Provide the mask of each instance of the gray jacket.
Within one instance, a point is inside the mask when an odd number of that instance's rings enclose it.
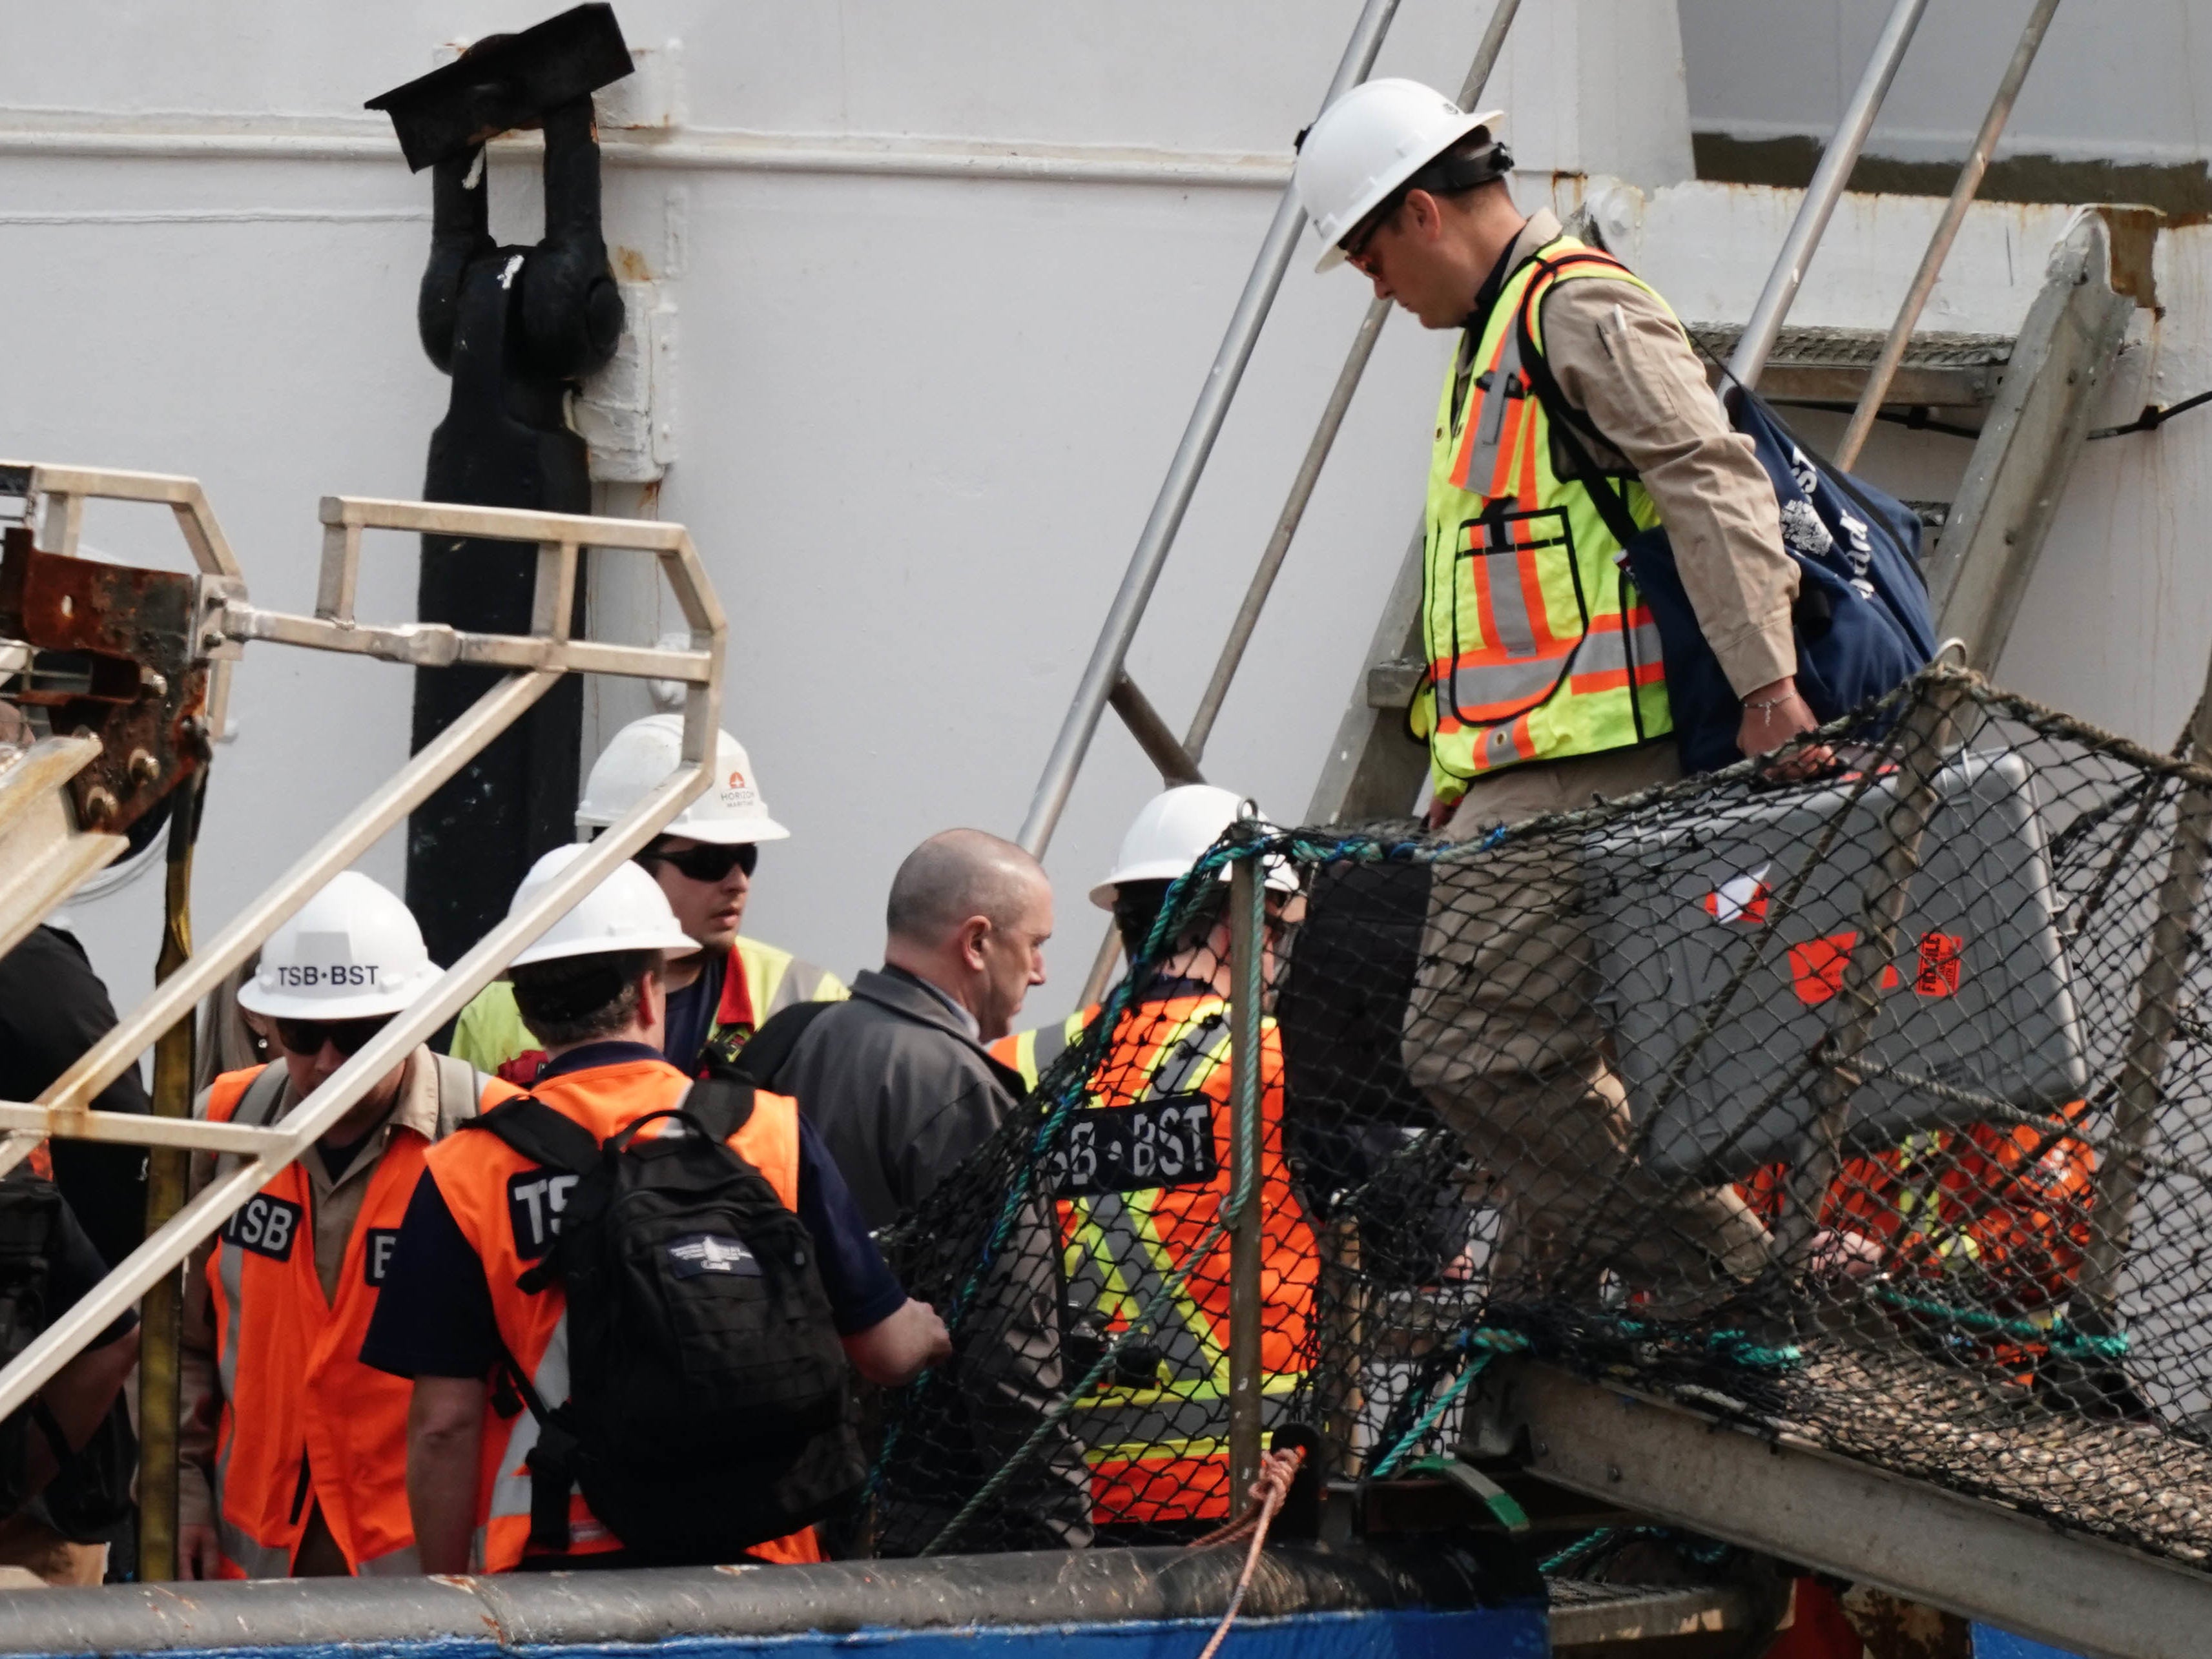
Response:
[[[1036,1188],[957,1328],[951,1385],[915,1397],[876,1511],[878,1547],[884,1554],[913,1554],[938,1534],[963,1497],[1026,1445],[1027,1457],[986,1516],[979,1517],[957,1547],[972,1549],[1080,1548],[1091,1543],[1089,1478],[1080,1448],[1064,1420],[1034,1446],[1030,1437],[1064,1389],[1059,1254],[1050,1193]],[[820,1006],[783,1057],[768,1060],[762,1085],[793,1097],[826,1146],[872,1228],[882,1228],[913,1209],[1001,1125],[1025,1088],[1019,1074],[994,1060],[940,999],[913,977],[890,969],[856,975],[850,1001]],[[772,1048],[773,1021],[753,1042]]]
[[[912,1208],[1001,1124],[1024,1086],[1019,1075],[994,1060],[933,991],[896,969],[859,973],[850,998],[814,1018],[770,1085],[797,1098],[833,1158],[871,1228],[883,1228]]]

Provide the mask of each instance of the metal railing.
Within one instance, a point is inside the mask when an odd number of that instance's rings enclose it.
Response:
[[[1817,166],[1765,283],[1728,362],[1729,376],[1747,386],[1755,386],[1811,261],[1927,4],[1927,0],[1896,0],[1856,87]]]
[[[1052,836],[1109,698],[1121,677],[1126,655],[1212,451],[1306,221],[1294,183],[1286,185],[1092,653],[1017,838],[1024,848],[1040,856]],[[1367,77],[1400,0],[1366,0],[1322,105],[1323,110],[1348,88]]]
[[[0,1371],[0,1417],[15,1411],[107,1324],[188,1257],[239,1206],[304,1152],[535,939],[707,787],[718,721],[726,620],[682,525],[439,504],[329,497],[320,506],[325,538],[314,615],[299,616],[254,605],[198,484],[191,479],[0,463],[0,479],[14,473],[27,498],[40,503],[48,551],[72,551],[87,498],[164,501],[173,507],[201,570],[198,620],[203,652],[221,665],[246,641],[268,641],[421,666],[467,662],[514,670],[383,785],[80,1058],[33,1103],[0,1102],[1,1162],[18,1162],[42,1136],[191,1148],[237,1155],[243,1161],[210,1183]],[[93,1110],[89,1103],[338,872],[345,869],[570,672],[592,672],[678,681],[687,686],[681,765],[604,834],[525,910],[501,923],[279,1123],[264,1128]],[[467,633],[438,624],[366,625],[353,615],[362,532],[369,528],[533,543],[540,547],[532,630],[526,636]],[[691,649],[657,650],[568,637],[581,550],[586,548],[648,552],[659,561],[691,631]]]
[[[2027,21],[1915,276],[1833,459],[1839,469],[1852,468],[1879,415],[1883,401],[1955,237],[1978,191],[2019,93],[2039,50],[2059,0],[2039,0]]]

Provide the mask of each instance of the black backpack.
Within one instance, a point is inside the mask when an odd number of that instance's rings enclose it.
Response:
[[[48,1406],[38,1397],[0,1424],[0,1516],[13,1516],[32,1503],[33,1514],[74,1542],[112,1542],[125,1532],[135,1511],[132,1488],[138,1456],[126,1402],[119,1394],[83,1449],[70,1449]],[[50,1279],[53,1263],[64,1247],[64,1199],[52,1181],[20,1164],[0,1179],[0,1364],[12,1363],[51,1322]],[[27,1494],[31,1439],[35,1431],[58,1465],[58,1471],[33,1500]]]
[[[858,1498],[866,1471],[848,1407],[848,1369],[807,1230],[758,1170],[725,1145],[754,1109],[750,1085],[716,1080],[695,1085],[682,1109],[652,1113],[601,1145],[573,1120],[527,1095],[506,1103],[464,1127],[489,1132],[538,1166],[575,1176],[548,1253],[517,1281],[529,1293],[559,1279],[567,1289],[570,1398],[550,1410],[509,1356],[495,1401],[508,1416],[526,1405],[538,1423],[538,1441],[526,1460],[532,1479],[531,1542],[541,1549],[566,1552],[572,1486],[635,1558],[687,1565],[730,1561],[753,1546],[805,1527]],[[678,1126],[653,1139],[637,1139],[643,1125],[665,1117]]]

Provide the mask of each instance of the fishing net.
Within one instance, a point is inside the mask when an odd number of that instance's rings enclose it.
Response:
[[[1268,1426],[1302,1425],[1327,1477],[1386,1477],[1459,1443],[1477,1376],[1523,1353],[2150,1551],[2202,1561],[2212,1507],[2211,1028],[2200,902],[2212,776],[1941,666],[1797,750],[1790,776],[1752,765],[1444,842],[1404,824],[1285,833],[1240,824],[1149,918],[1128,975],[1086,1022],[1028,1039],[1038,1081],[1005,1126],[890,1237],[895,1267],[954,1327],[957,1358],[886,1405],[872,1491],[875,1547],[896,1551],[1188,1538],[1231,1514],[1226,1452],[1231,1308],[1230,865],[1249,860],[1268,888],[1258,1155],[1244,1188],[1259,1209],[1260,1389]]]

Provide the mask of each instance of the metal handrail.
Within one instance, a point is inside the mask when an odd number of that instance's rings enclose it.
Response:
[[[1017,838],[1032,854],[1042,854],[1052,836],[1140,621],[1306,222],[1294,184],[1286,185],[1065,719]],[[1347,88],[1367,76],[1400,0],[1366,0],[1323,100],[1323,109]]]
[[[1389,299],[1376,298],[1364,315],[1221,649],[1178,750],[1146,724],[1158,725],[1158,714],[1125,672],[1118,677],[1109,698],[1165,782],[1204,781],[1200,767],[1212,730],[1364,374],[1394,305]],[[1490,77],[1520,7],[1521,0],[1497,0],[1457,96],[1461,108],[1473,110]],[[1109,923],[1076,1004],[1085,1007],[1101,994],[1121,952],[1118,934]]]
[[[1810,180],[1796,216],[1728,363],[1729,377],[1748,388],[1756,385],[1810,262],[1927,4],[1927,0],[1896,0],[1855,92]]]
[[[67,1361],[223,1223],[228,1216],[315,1141],[551,925],[708,787],[720,705],[726,620],[687,533],[680,525],[333,496],[321,505],[325,532],[317,617],[298,617],[251,605],[234,566],[202,576],[202,643],[213,654],[253,638],[369,655],[396,663],[471,660],[446,644],[474,639],[522,669],[492,688],[73,1065],[34,1103],[0,1103],[0,1129],[153,1146],[180,1146],[243,1155],[0,1370],[0,1417],[17,1410]],[[571,672],[676,680],[688,685],[680,764],[521,912],[501,923],[278,1124],[262,1129],[90,1110],[88,1103],[291,915]],[[369,527],[538,543],[540,552],[531,635],[462,635],[429,627],[364,628],[351,617],[362,531]],[[659,559],[692,630],[690,651],[618,648],[567,638],[582,547],[650,551]],[[153,499],[115,483],[120,475],[32,467],[30,492],[67,495]],[[65,507],[59,521],[66,528],[78,515]]]
[[[1832,454],[1836,466],[1847,471],[1854,465],[1878,416],[1886,395],[1958,232],[1975,198],[2021,88],[2039,51],[2060,0],[2039,0],[2021,35],[1951,194],[1841,441]]]
[[[1183,749],[1193,763],[1201,760],[1212,730],[1347,411],[1394,305],[1391,300],[1378,297],[1371,301],[1354,338],[1228,635],[1184,739]],[[1521,0],[1498,0],[1455,100],[1463,110],[1475,109],[1522,3]]]

